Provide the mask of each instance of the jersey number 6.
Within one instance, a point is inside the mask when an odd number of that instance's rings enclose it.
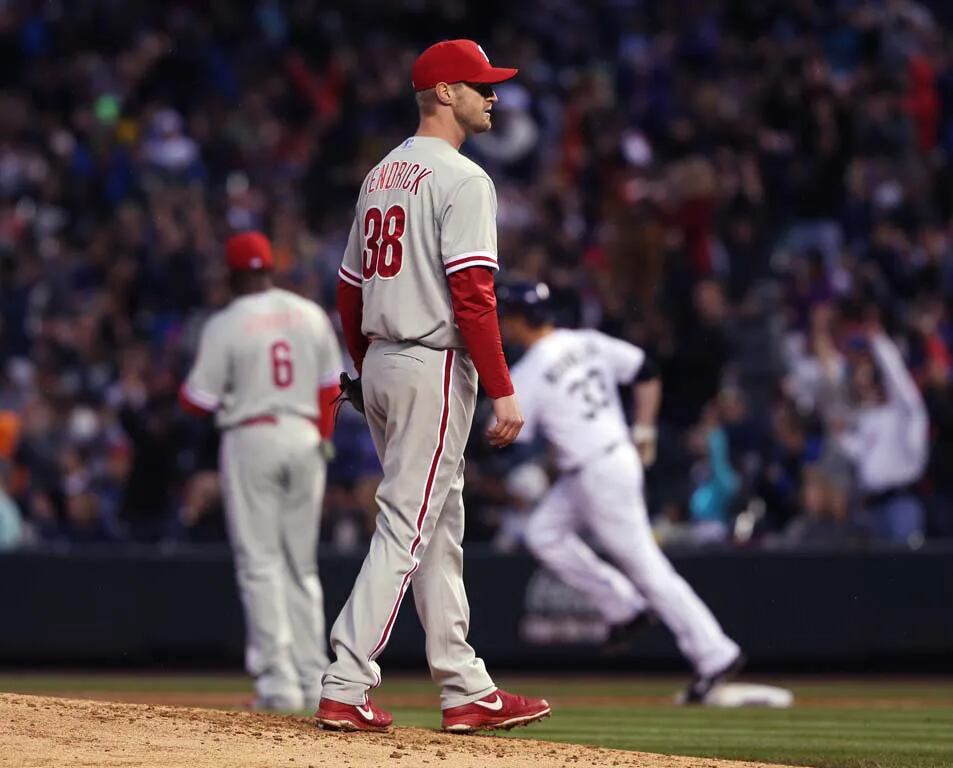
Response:
[[[393,278],[399,273],[402,265],[403,253],[401,238],[405,231],[406,217],[404,209],[399,205],[393,205],[383,214],[379,208],[372,207],[367,210],[364,219],[365,248],[363,252],[362,266],[363,278],[367,281],[376,275],[385,279]]]
[[[276,341],[271,345],[270,350],[274,385],[278,388],[283,389],[291,386],[294,380],[294,372],[290,344],[285,341]]]

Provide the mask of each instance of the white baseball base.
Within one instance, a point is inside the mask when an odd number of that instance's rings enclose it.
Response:
[[[752,707],[785,708],[791,707],[795,698],[790,690],[774,686],[745,683],[723,683],[713,688],[703,702],[703,706],[723,708]]]

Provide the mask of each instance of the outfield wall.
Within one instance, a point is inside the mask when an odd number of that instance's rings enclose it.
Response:
[[[917,552],[826,553],[716,552],[673,554],[673,562],[748,653],[753,670],[953,671],[953,547],[933,547]],[[0,663],[14,666],[71,665],[228,667],[241,664],[243,649],[242,617],[227,549],[162,552],[151,549],[73,553],[17,553],[0,556]],[[465,566],[472,616],[471,641],[485,659],[497,667],[684,669],[670,635],[660,627],[650,629],[628,655],[609,659],[598,651],[606,630],[593,606],[523,556],[503,556],[470,548]],[[422,637],[409,593],[383,661],[395,667],[424,665]],[[359,569],[360,557],[325,553],[320,561],[329,622],[336,616]]]

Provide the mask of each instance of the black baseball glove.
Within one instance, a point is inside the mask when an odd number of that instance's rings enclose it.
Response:
[[[341,392],[334,401],[339,409],[344,402],[350,402],[353,408],[363,415],[365,412],[364,407],[362,387],[360,376],[352,380],[346,372],[342,372],[340,376],[340,382]]]

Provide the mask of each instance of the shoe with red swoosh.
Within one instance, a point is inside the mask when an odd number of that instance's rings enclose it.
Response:
[[[508,729],[518,726],[523,726],[542,719],[550,715],[551,707],[545,699],[532,699],[508,693],[499,689],[475,702],[443,710],[442,728],[446,731],[456,733],[469,733],[480,730]]]
[[[353,705],[322,698],[314,716],[316,721],[322,728],[330,730],[387,732],[394,721],[390,713],[376,706],[367,698],[364,705]]]

